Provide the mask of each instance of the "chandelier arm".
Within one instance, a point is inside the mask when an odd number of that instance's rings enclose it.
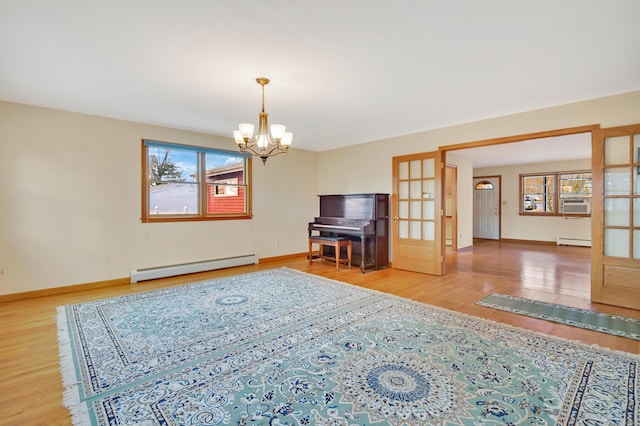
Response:
[[[276,146],[267,152],[267,151],[263,150],[259,150],[254,149],[253,144],[249,145],[240,147],[240,152],[248,152],[254,155],[258,156],[262,156],[264,155],[269,156],[273,156],[284,153],[288,153],[288,148],[280,146]]]
[[[248,146],[244,147],[244,146],[240,148],[241,153],[242,152],[248,152],[253,155],[256,156],[258,156],[263,155],[252,148],[254,147],[251,146]]]
[[[273,147],[268,153],[264,153],[268,156],[274,156],[279,154],[286,153],[286,149],[283,148],[278,145],[278,146]]]
[[[287,154],[289,148],[285,147],[273,147],[269,152],[263,151],[256,151],[253,147],[248,145],[249,146],[244,146],[240,147],[240,152],[248,152],[255,156],[260,157],[265,165],[266,159],[270,157],[282,154]]]

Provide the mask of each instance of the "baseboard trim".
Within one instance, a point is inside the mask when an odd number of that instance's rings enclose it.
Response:
[[[259,259],[259,263],[266,263],[278,261],[288,260],[297,258],[302,257],[306,257],[308,256],[308,252],[303,252],[301,253],[297,253],[279,256],[265,258],[261,258]]]
[[[483,238],[475,238],[472,240],[487,241],[496,241],[504,243],[521,243],[528,244],[526,243],[533,244],[546,244],[557,245],[555,241],[532,240],[522,240],[515,238],[501,238],[498,240],[491,240]]]
[[[0,295],[0,303],[37,298],[40,297],[50,296],[75,292],[122,285],[129,284],[129,277],[103,281],[59,287],[23,292],[4,295]]]
[[[0,295],[0,303],[10,302],[48,296],[51,296],[101,288],[123,285],[130,285],[130,277],[124,277],[115,279],[67,286],[59,287],[2,295]],[[287,260],[307,256],[306,252],[292,254],[259,259],[257,264],[264,263]]]

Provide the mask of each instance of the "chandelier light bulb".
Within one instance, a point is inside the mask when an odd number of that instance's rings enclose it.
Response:
[[[275,125],[271,125],[271,134],[274,139],[274,140],[279,141],[282,137],[285,132],[286,128],[286,126],[278,124],[273,124]]]
[[[285,148],[291,145],[293,137],[293,134],[290,132],[285,132],[282,137],[281,142],[281,146],[282,144]]]
[[[239,145],[243,145],[245,142],[240,130],[235,130],[233,133],[235,142]]]
[[[253,135],[253,134],[255,127],[253,124],[247,123],[241,123],[239,126],[239,130],[243,138],[248,139],[250,139]]]

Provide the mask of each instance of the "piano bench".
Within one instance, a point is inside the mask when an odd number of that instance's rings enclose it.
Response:
[[[339,263],[346,263],[350,269],[351,264],[352,254],[352,241],[345,237],[314,236],[310,236],[308,241],[309,249],[309,264],[312,264],[312,244],[319,244],[319,251],[321,263],[325,258],[335,260],[336,268],[339,269]],[[329,256],[325,256],[323,248],[325,245],[334,247],[335,257]],[[341,247],[347,247],[347,259],[340,259],[341,255]]]

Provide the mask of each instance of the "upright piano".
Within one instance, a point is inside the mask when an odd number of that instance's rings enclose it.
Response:
[[[389,194],[372,193],[367,194],[319,195],[319,208],[320,216],[316,217],[314,221],[309,223],[308,230],[309,237],[313,235],[346,237],[352,240],[352,265],[359,266],[362,273],[371,270],[385,268],[388,264],[388,245],[389,233],[388,229],[389,201]],[[332,250],[332,247],[328,247],[324,250]]]

